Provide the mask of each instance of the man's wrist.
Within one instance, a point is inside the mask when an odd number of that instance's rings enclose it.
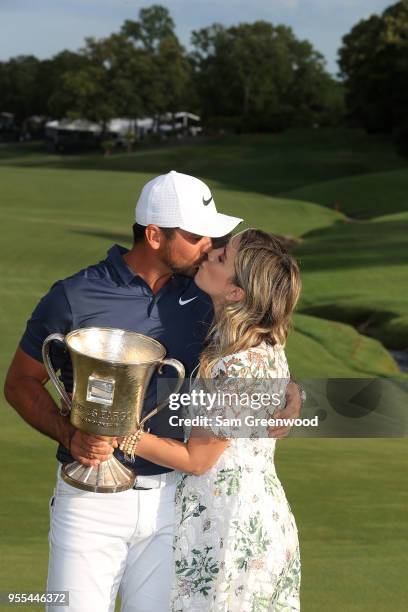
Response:
[[[61,417],[62,430],[58,440],[67,450],[71,451],[71,442],[74,435],[77,429],[70,423],[69,418],[65,417]]]

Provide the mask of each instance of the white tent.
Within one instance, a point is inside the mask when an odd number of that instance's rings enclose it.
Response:
[[[67,119],[63,119],[61,120],[54,120],[46,123],[45,127],[47,135],[52,136],[55,132],[63,130],[65,131],[80,132],[89,132],[95,134],[100,134],[102,130],[101,126],[97,123],[91,122],[85,119],[77,119],[73,120]]]

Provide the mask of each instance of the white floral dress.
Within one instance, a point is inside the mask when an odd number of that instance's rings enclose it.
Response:
[[[300,564],[298,535],[295,520],[275,470],[274,455],[276,439],[252,436],[230,439],[230,444],[216,464],[201,476],[183,475],[178,485],[176,495],[176,533],[174,541],[175,564],[170,608],[172,612],[285,612],[299,610]],[[214,377],[226,379],[273,378],[282,395],[289,379],[289,370],[282,345],[272,346],[262,343],[258,347],[228,356],[219,361],[213,371]],[[215,435],[226,435],[222,428],[211,426]]]

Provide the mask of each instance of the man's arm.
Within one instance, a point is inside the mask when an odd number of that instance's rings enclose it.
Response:
[[[43,364],[31,357],[18,347],[7,374],[4,389],[5,398],[9,403],[28,424],[47,436],[59,442],[69,449],[73,457],[85,465],[94,466],[111,457],[116,442],[111,446],[102,438],[86,434],[78,430],[70,423],[69,418],[61,415],[56,404],[44,386],[48,380],[48,375]]]

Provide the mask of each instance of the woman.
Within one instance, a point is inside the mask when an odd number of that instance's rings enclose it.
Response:
[[[194,428],[186,444],[145,433],[135,435],[134,453],[155,463],[184,472],[177,489],[176,500],[175,565],[170,609],[174,611],[231,612],[280,611],[299,610],[300,562],[296,524],[275,469],[273,460],[276,440],[267,438],[267,429],[255,430],[246,437],[232,437],[232,429],[213,423],[204,428]],[[288,333],[292,314],[300,294],[301,283],[298,266],[277,238],[259,230],[249,229],[233,237],[225,248],[213,250],[202,264],[195,277],[196,284],[211,296],[214,305],[215,319],[206,348],[200,358],[198,378],[220,380],[223,388],[231,390],[230,383],[244,390],[249,378],[265,384],[266,379],[284,398],[284,389],[289,379],[289,371],[283,347]],[[226,417],[237,414],[237,404],[218,407],[216,413]],[[210,412],[203,407],[201,414]],[[130,443],[126,452],[133,451]]]

